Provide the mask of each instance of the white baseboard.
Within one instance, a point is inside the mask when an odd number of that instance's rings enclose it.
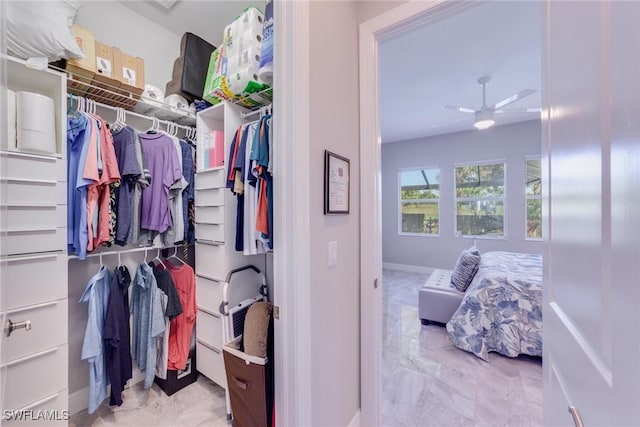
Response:
[[[88,408],[89,391],[89,387],[86,387],[75,392],[69,394],[69,411],[70,415],[74,415]]]
[[[421,266],[409,265],[392,263],[382,262],[383,269],[390,269],[410,272],[429,273],[433,272],[435,268]]]
[[[89,392],[89,387],[86,387],[75,392],[69,394],[69,411],[70,415],[74,415],[87,409],[88,408]],[[129,388],[138,383],[144,381],[144,374],[134,367],[132,379],[128,381],[126,388]],[[107,399],[110,395],[110,386],[107,391]]]
[[[360,421],[361,411],[359,408],[349,423],[347,427],[360,427]]]

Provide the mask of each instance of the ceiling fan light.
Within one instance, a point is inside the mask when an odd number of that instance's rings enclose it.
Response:
[[[481,120],[475,122],[474,125],[477,129],[482,130],[486,129],[494,125],[496,121],[492,120]]]
[[[487,110],[476,111],[475,116],[474,125],[477,129],[481,130],[486,129],[494,125],[495,122],[492,111]]]

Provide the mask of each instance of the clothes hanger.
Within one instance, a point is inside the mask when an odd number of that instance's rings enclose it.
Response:
[[[124,109],[120,107],[118,107],[118,111],[120,115],[119,118],[119,122],[118,122],[121,128],[122,129],[126,127],[127,126],[126,121],[126,113]]]
[[[85,100],[83,98],[74,96],[75,95],[69,94],[70,103],[68,111],[72,114],[74,118],[78,118],[82,116],[83,113],[81,109],[81,105],[80,102]],[[74,100],[75,102],[75,107],[74,104]]]
[[[167,260],[169,260],[176,259],[180,264],[185,265],[187,264],[182,260],[182,259],[177,256],[177,246],[174,246],[174,253],[167,258]]]
[[[165,269],[167,268],[165,264],[162,261],[160,257],[160,248],[157,248],[157,253],[156,257],[151,261],[153,262],[158,261],[158,263],[162,265]]]
[[[112,129],[116,131],[122,130],[124,128],[124,124],[122,118],[122,114],[121,110],[123,110],[119,107],[116,107],[116,117],[115,121],[111,126]]]
[[[121,113],[121,123],[123,127],[126,127],[127,125],[126,116],[126,112],[123,107],[118,107]]]
[[[155,127],[156,125],[157,118],[153,117],[151,117],[151,121],[152,121],[151,126],[147,131],[146,129],[145,133],[156,133]]]
[[[109,124],[109,128],[116,131],[119,130],[119,121],[118,123],[119,117],[119,111],[116,107],[115,112],[115,118],[113,122]]]
[[[74,98],[72,94],[68,94],[67,96],[68,100],[68,106],[67,113],[68,115],[73,113],[74,112],[73,108],[74,102]]]
[[[122,266],[121,257],[121,253],[122,252],[118,251],[118,267],[121,267]]]
[[[103,255],[101,252],[99,255],[100,266],[100,270],[103,266],[104,268],[103,259]]]
[[[88,113],[91,115],[95,116],[96,114],[96,105],[95,101],[91,100],[87,100],[87,105]]]

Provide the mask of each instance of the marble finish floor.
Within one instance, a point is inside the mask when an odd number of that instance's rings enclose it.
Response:
[[[383,368],[383,426],[390,426],[538,426],[542,424],[542,363],[540,358],[522,356],[512,359],[492,352],[488,363],[454,346],[443,325],[421,325],[418,313],[418,291],[430,274],[408,272],[384,269],[383,274],[383,303],[384,331],[382,364]]]
[[[123,403],[120,407],[108,405],[108,398],[102,403],[94,414],[88,415],[86,410],[72,416],[69,423],[69,427],[110,426],[133,426],[140,427],[144,426],[163,427],[224,427],[232,425],[226,421],[226,406],[224,389],[200,374],[198,380],[169,397],[154,383],[151,389],[144,390],[141,382],[123,391]]]

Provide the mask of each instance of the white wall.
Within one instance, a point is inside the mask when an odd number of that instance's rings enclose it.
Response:
[[[358,19],[360,24],[386,12],[407,2],[405,0],[376,0],[372,1],[368,0],[361,0],[357,2]]]
[[[541,151],[541,133],[540,121],[535,120],[511,125],[499,126],[482,131],[469,131],[395,143],[382,144],[382,194],[383,262],[452,269],[461,250],[471,245],[471,239],[454,237],[454,182],[453,169],[455,163],[501,159],[506,159],[506,199],[507,215],[505,221],[507,239],[477,239],[477,245],[481,252],[496,250],[530,253],[542,253],[542,242],[525,240],[525,155],[539,155]],[[440,237],[398,235],[398,197],[397,174],[399,168],[430,166],[437,164],[440,168],[441,185],[440,196]]]
[[[310,154],[311,234],[309,238],[311,263],[309,284],[298,283],[294,286],[310,286],[311,306],[311,355],[312,424],[319,426],[346,426],[360,407],[359,295],[359,150],[358,63],[358,32],[355,2],[336,2],[314,1],[310,5]],[[324,149],[329,150],[350,159],[350,214],[323,216]],[[336,240],[338,248],[338,266],[327,268],[327,244]]]
[[[179,56],[180,46],[180,37],[127,7],[116,1],[93,1],[83,0],[75,22],[77,24],[93,31],[97,41],[116,47],[129,54],[143,58],[145,62],[145,82],[163,89],[171,77],[174,60]]]

